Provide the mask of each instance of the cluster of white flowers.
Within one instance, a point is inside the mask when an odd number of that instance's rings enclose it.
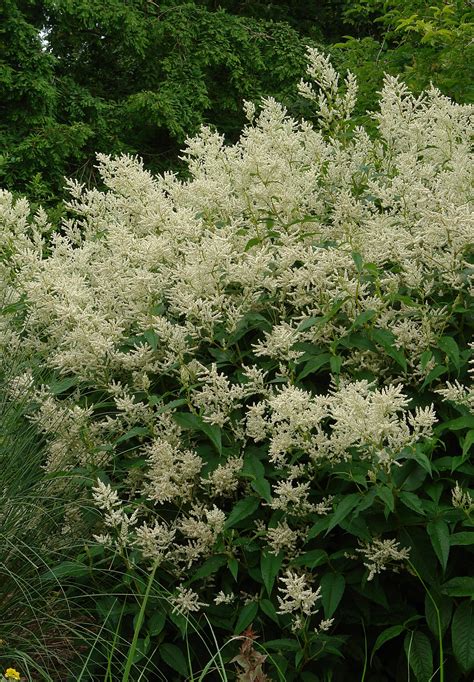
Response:
[[[285,614],[294,614],[296,620],[294,625],[297,629],[300,623],[300,619],[304,616],[308,617],[315,614],[318,610],[315,606],[316,602],[321,599],[321,590],[320,586],[315,592],[308,584],[306,575],[299,575],[289,569],[285,575],[279,579],[283,586],[277,589],[283,594],[277,598],[280,606],[278,613]]]
[[[292,119],[274,99],[263,100],[260,110],[247,103],[248,123],[235,145],[207,127],[187,142],[183,155],[191,176],[184,182],[172,173],[154,178],[137,158],[97,156],[104,192],[69,181],[68,216],[53,236],[43,211],[32,217],[27,202],[0,191],[0,297],[9,303],[25,301],[18,325],[14,309],[0,318],[0,352],[40,356],[49,370],[71,382],[70,389],[57,396],[43,386],[35,389],[36,410],[32,417],[48,441],[46,468],[50,473],[76,467],[107,467],[118,458],[125,458],[127,473],[120,482],[121,498],[146,517],[142,524],[110,487],[98,481],[92,495],[104,518],[105,533],[96,539],[117,548],[128,543],[150,561],[166,562],[179,575],[208,555],[224,530],[227,511],[242,491],[258,488],[275,517],[268,528],[262,520],[258,531],[274,554],[296,555],[308,514],[329,514],[333,500],[314,489],[319,469],[363,458],[371,478],[390,469],[406,451],[431,436],[436,417],[432,406],[410,410],[410,399],[433,368],[432,346],[449,324],[448,300],[454,290],[460,303],[474,291],[469,256],[474,240],[474,221],[468,197],[474,170],[470,149],[472,106],[455,104],[434,88],[415,98],[397,78],[386,77],[375,119],[379,134],[371,136],[361,128],[350,130],[349,118],[356,102],[357,83],[349,73],[343,85],[327,58],[311,48],[307,81],[300,82],[300,93],[315,103],[321,126]],[[313,615],[320,592],[308,587],[305,576],[288,571],[282,581],[279,611],[299,617]],[[409,556],[392,540],[377,540],[361,549],[370,577]],[[275,472],[268,492],[255,472],[245,470],[247,452],[257,443]],[[473,390],[456,381],[436,388],[445,399],[473,408]],[[173,598],[175,609],[189,613],[200,606],[197,595],[184,586]],[[310,381],[312,362],[332,368],[329,390]],[[29,374],[10,384],[16,394],[30,386]],[[195,421],[186,429],[174,412],[183,411]],[[464,509],[468,500],[456,491],[452,503]]]
[[[258,441],[269,438],[269,459],[280,467],[285,467],[295,451],[305,453],[313,464],[328,460],[334,463],[351,459],[356,448],[359,457],[371,460],[375,467],[389,468],[404,449],[431,435],[433,426],[437,421],[433,407],[417,408],[412,412],[407,410],[409,403],[401,384],[387,386],[379,389],[365,380],[352,382],[342,379],[325,395],[314,395],[303,389],[290,385],[271,391],[269,398],[247,408],[246,432],[248,437]],[[292,502],[304,511],[308,510],[306,499],[307,488],[295,485],[294,481],[299,475],[307,473],[307,469],[299,468],[294,475],[289,475],[276,487],[275,492],[278,497]],[[275,503],[274,508],[287,508],[287,503]],[[331,427],[329,433],[325,425],[329,423]]]
[[[468,513],[474,510],[474,499],[471,495],[469,491],[463,490],[457,481],[455,486],[452,490],[452,503],[453,507],[460,509]]]
[[[410,552],[409,548],[399,548],[399,544],[396,540],[390,539],[380,540],[382,539],[376,539],[362,547],[356,549],[356,551],[362,554],[365,560],[364,564],[369,571],[367,580],[371,581],[376,575],[389,568],[393,571],[397,572],[399,568],[398,563],[405,561],[409,559]]]

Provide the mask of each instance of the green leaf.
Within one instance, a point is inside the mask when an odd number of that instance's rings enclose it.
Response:
[[[345,579],[341,574],[332,572],[324,575],[320,582],[322,594],[322,602],[326,619],[331,618],[337,608],[345,590]]]
[[[170,410],[174,409],[175,407],[179,407],[188,404],[188,400],[183,398],[181,399],[177,399],[163,405],[155,411],[155,414],[161,414]],[[149,403],[151,405],[159,404],[161,401],[161,396],[157,396],[153,395],[154,396],[150,396]]]
[[[446,631],[450,622],[453,604],[451,599],[445,596],[431,593],[431,595],[436,603],[440,617],[441,630],[443,635]],[[436,610],[430,597],[427,593],[425,596],[425,615],[426,621],[430,629],[436,638],[438,638],[438,622]]]
[[[300,643],[295,639],[278,639],[265,642],[265,648],[280,651],[296,651],[300,649]]]
[[[353,493],[349,495],[342,498],[337,507],[334,513],[329,517],[330,519],[329,525],[326,532],[326,535],[347,516],[351,513],[358,504],[361,498],[358,493]]]
[[[467,415],[445,422],[443,422],[434,428],[436,433],[440,433],[446,431],[454,431],[461,430],[467,428],[469,429],[474,428],[474,415]]]
[[[165,625],[166,621],[166,612],[157,611],[148,619],[147,626],[147,630],[148,634],[152,637],[158,636],[163,629]]]
[[[327,562],[328,558],[327,552],[323,550],[319,549],[315,549],[309,551],[293,560],[291,563],[292,566],[305,566],[312,569]]]
[[[437,378],[448,371],[447,367],[443,365],[438,365],[432,369],[427,376],[422,384],[421,389],[422,390]]]
[[[234,633],[237,635],[247,628],[253,621],[257,615],[258,609],[258,603],[254,601],[247,603],[240,611],[234,630]]]
[[[245,253],[246,252],[252,248],[254,246],[261,243],[262,241],[262,239],[258,237],[253,237],[255,238],[251,238],[247,243],[244,249]]]
[[[277,624],[279,624],[279,620],[278,615],[274,606],[272,602],[268,599],[263,599],[259,601],[261,611]]]
[[[343,358],[340,356],[332,356],[330,359],[330,366],[332,374],[339,374],[342,366]]]
[[[271,488],[269,483],[265,478],[265,467],[255,454],[250,454],[245,459],[241,474],[248,476],[252,479],[251,485],[252,489],[260,495],[265,501],[270,502],[272,498],[271,495]]]
[[[78,377],[68,377],[70,378],[65,378],[57,381],[53,381],[49,384],[49,388],[50,392],[54,395],[58,395],[78,384]]]
[[[159,646],[159,655],[166,664],[185,678],[189,676],[187,663],[182,649],[173,644],[168,643],[164,643]]]
[[[467,433],[462,443],[462,451],[463,457],[467,457],[471,451],[471,448],[474,443],[474,429],[470,429]]]
[[[318,324],[322,323],[326,321],[325,316],[320,316],[318,317],[309,317],[302,321],[299,325],[297,329],[297,331],[304,331],[308,329],[317,324]]]
[[[408,662],[415,675],[418,682],[429,682],[433,673],[433,659],[431,646],[428,637],[423,633],[419,631],[409,632],[405,635],[404,647]]]
[[[143,334],[144,337],[151,348],[155,351],[157,350],[159,341],[159,337],[158,335],[154,330],[150,329],[151,330],[146,330]]]
[[[441,592],[449,596],[458,597],[467,597],[474,598],[474,577],[466,576],[453,578],[441,586]]]
[[[209,576],[215,573],[223,566],[227,563],[227,557],[220,555],[215,555],[217,556],[212,556],[203,563],[195,572],[189,580],[189,584],[195,581]]]
[[[260,501],[257,497],[254,496],[248,497],[241,500],[235,505],[225,523],[225,529],[231,528],[231,527],[255,512],[259,506]]]
[[[453,652],[457,662],[463,673],[468,673],[474,669],[474,603],[466,601],[458,606],[454,614],[451,628],[452,644]]]
[[[406,628],[402,625],[394,625],[384,630],[377,638],[373,647],[371,655],[370,664],[372,664],[373,658],[376,652],[382,647],[384,643],[399,636]]]
[[[260,497],[264,499],[267,502],[271,502],[272,497],[271,492],[271,487],[269,483],[266,479],[262,478],[261,479],[257,479],[251,482],[251,486],[254,491],[258,493]]]
[[[376,310],[368,309],[359,314],[355,319],[353,323],[351,328],[354,329],[358,328],[362,326],[374,318],[377,314]]]
[[[277,556],[268,552],[263,552],[261,556],[260,568],[262,577],[268,596],[271,596],[275,579],[281,567],[284,556],[284,552],[280,552]]]
[[[138,436],[145,436],[150,435],[149,428],[136,426],[131,429],[126,433],[120,437],[116,441],[116,445],[126,441]]]
[[[297,377],[298,382],[307,376],[311,374],[315,373],[323,366],[329,363],[332,357],[330,353],[322,353],[312,358],[307,362],[302,370]]]
[[[451,546],[461,546],[465,545],[470,546],[474,546],[474,532],[470,532],[464,531],[466,532],[461,532],[455,533],[450,536],[450,542]]]
[[[432,469],[430,461],[426,455],[418,446],[410,455],[409,458],[415,460],[428,474],[432,475]]]
[[[407,369],[407,363],[403,351],[396,348],[395,343],[395,337],[393,333],[385,329],[374,329],[372,332],[373,339],[382,346],[386,353],[391,357],[406,371]]]
[[[363,268],[363,259],[360,253],[356,252],[352,252],[352,257],[355,264],[358,272],[361,272]]]
[[[327,529],[329,525],[331,520],[329,516],[325,516],[318,519],[309,530],[306,536],[307,540],[310,540],[314,538],[318,535],[323,531]]]
[[[436,519],[429,522],[427,526],[427,530],[430,537],[433,548],[439,560],[444,572],[446,569],[450,548],[449,528],[446,522],[441,519]]]
[[[64,561],[57,566],[48,570],[42,577],[42,581],[60,581],[69,578],[76,578],[83,577],[90,574],[90,568],[82,563],[75,561]]]
[[[377,490],[377,496],[383,501],[388,512],[393,512],[395,503],[394,502],[394,498],[392,490],[386,486],[380,486]]]
[[[222,454],[221,429],[216,425],[212,425],[206,422],[200,417],[191,413],[177,412],[172,415],[174,420],[180,427],[184,429],[200,431],[207,435],[220,455]]]
[[[456,369],[460,369],[460,353],[458,345],[454,339],[454,338],[447,336],[442,336],[438,341],[438,346],[448,357],[456,368]]]
[[[418,496],[413,493],[402,491],[399,495],[399,499],[405,506],[421,515],[425,515],[425,511],[422,502]]]
[[[238,562],[234,557],[230,557],[227,562],[227,565],[235,581],[237,580],[239,563]]]

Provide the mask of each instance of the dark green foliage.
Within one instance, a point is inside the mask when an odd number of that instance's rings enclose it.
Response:
[[[285,102],[294,97],[294,81],[304,71],[306,42],[287,23],[230,14],[223,9],[210,10],[194,2],[157,4],[143,0],[106,2],[44,2],[20,3],[8,0],[4,10],[5,45],[1,57],[4,66],[2,80],[5,111],[2,122],[5,136],[0,182],[9,189],[29,194],[34,199],[49,204],[61,196],[64,176],[72,176],[90,185],[95,183],[95,152],[140,154],[150,168],[156,171],[179,166],[178,155],[186,137],[196,132],[202,123],[212,123],[233,139],[243,125],[242,103],[244,99],[257,100],[262,96],[272,95]]]
[[[27,195],[34,201],[53,206],[63,197],[64,177],[74,177],[92,186],[97,180],[94,164],[95,152],[139,154],[151,170],[184,169],[178,158],[185,137],[196,132],[202,123],[212,124],[233,140],[243,124],[242,100],[256,100],[269,94],[290,107],[292,113],[311,117],[311,109],[296,103],[294,84],[304,69],[305,44],[326,44],[340,70],[351,69],[358,76],[361,89],[358,106],[359,122],[367,123],[364,111],[374,107],[384,72],[401,73],[415,91],[426,87],[431,80],[459,102],[472,98],[473,75],[468,65],[474,63],[471,8],[467,1],[426,3],[421,0],[360,0],[356,3],[334,0],[319,2],[207,1],[95,0],[4,0],[0,16],[0,74],[1,116],[0,185]]]

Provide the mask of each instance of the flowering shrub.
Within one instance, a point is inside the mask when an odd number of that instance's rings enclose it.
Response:
[[[183,151],[191,176],[185,183],[171,174],[153,178],[136,158],[97,156],[105,191],[90,190],[70,181],[69,217],[55,230],[40,212],[30,218],[28,203],[1,194],[3,295],[6,299],[1,337],[4,351],[39,358],[52,370],[50,383],[36,387],[37,408],[31,417],[48,439],[46,471],[82,473],[93,479],[91,495],[99,514],[90,532],[95,557],[125,562],[129,577],[137,567],[152,566],[165,597],[148,601],[141,641],[141,655],[152,655],[155,638],[167,679],[185,679],[190,661],[180,651],[179,632],[193,638],[192,662],[201,669],[208,659],[198,635],[211,624],[220,646],[252,625],[269,655],[256,663],[270,679],[317,681],[330,669],[342,680],[371,663],[376,680],[395,680],[400,658],[418,680],[428,680],[440,666],[440,679],[461,680],[474,664],[465,629],[472,616],[473,581],[466,568],[473,536],[470,449],[474,440],[474,393],[468,379],[472,349],[472,253],[474,225],[469,198],[473,169],[469,148],[471,106],[455,104],[432,88],[416,99],[397,78],[387,77],[374,118],[379,133],[373,138],[350,122],[358,85],[349,73],[343,84],[326,57],[309,49],[308,81],[300,82],[299,93],[314,103],[320,127],[292,120],[274,99],[263,100],[260,110],[247,102],[248,125],[234,146],[206,127]],[[238,648],[233,641],[221,652],[230,669]]]

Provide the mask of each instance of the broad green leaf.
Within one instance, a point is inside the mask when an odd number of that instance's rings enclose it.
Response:
[[[136,426],[131,429],[126,433],[120,437],[116,441],[116,445],[138,436],[143,436],[150,435],[149,428]]]
[[[320,678],[316,675],[307,671],[303,671],[301,674],[301,682],[320,682]]]
[[[78,377],[67,377],[69,378],[60,379],[56,381],[52,381],[49,385],[50,392],[54,395],[58,395],[64,392],[74,386],[78,384]]]
[[[185,678],[187,678],[189,674],[187,663],[182,648],[170,643],[164,643],[159,646],[159,655],[166,664]]]
[[[300,373],[298,374],[297,379],[298,382],[307,376],[311,374],[315,373],[323,366],[329,363],[331,358],[332,357],[330,353],[323,353],[310,359],[305,365]]]
[[[257,497],[254,496],[248,497],[241,500],[236,503],[225,523],[225,529],[231,528],[231,527],[255,512],[259,506],[260,501]]]
[[[202,430],[208,437],[213,444],[219,454],[222,455],[222,434],[220,426],[209,424],[203,421]]]
[[[261,243],[262,241],[262,239],[258,237],[253,237],[255,238],[251,238],[247,243],[244,249],[245,253],[246,252],[252,248],[254,246]]]
[[[427,456],[421,449],[417,447],[417,448],[412,454],[413,459],[431,476],[432,474],[432,470],[431,463]]]
[[[238,562],[234,557],[229,557],[227,563],[227,567],[228,565],[229,570],[234,578],[234,580],[237,580],[239,563]]]
[[[474,598],[474,577],[468,576],[459,577],[453,578],[442,585],[441,588],[442,593],[454,597],[467,597]]]
[[[375,317],[377,314],[376,310],[368,309],[359,314],[355,319],[352,325],[352,329],[358,328],[362,326]]]
[[[296,331],[303,331],[317,324],[323,324],[331,320],[337,313],[341,309],[345,302],[350,297],[345,297],[344,299],[336,301],[330,310],[326,315],[322,316],[314,317],[310,317],[302,321],[298,327]]]
[[[297,329],[297,331],[304,331],[308,329],[317,324],[320,324],[326,321],[326,320],[325,316],[320,316],[318,317],[309,317],[302,321],[299,325]]]
[[[143,334],[144,337],[151,348],[156,351],[158,347],[159,340],[159,336],[158,335],[154,330],[150,329],[151,330],[146,330]]]
[[[330,573],[326,573],[322,578],[320,583],[322,596],[321,596],[325,617],[327,619],[331,618],[337,608],[345,590],[345,579],[341,574],[332,572]]]
[[[363,268],[363,259],[360,253],[356,252],[352,252],[352,257],[355,264],[358,272],[361,272]]]
[[[292,566],[305,566],[312,569],[318,566],[327,562],[328,558],[327,552],[323,550],[319,549],[315,549],[309,551],[293,560],[291,563]]]
[[[329,516],[324,516],[326,517],[319,518],[313,525],[309,530],[306,536],[307,540],[311,540],[317,536],[323,531],[327,529],[330,523],[331,519]]]
[[[429,350],[423,352],[420,358],[421,369],[424,371],[426,366],[433,356],[432,357],[432,352]]]
[[[251,486],[253,490],[259,494],[261,498],[263,498],[266,502],[270,502],[272,498],[271,491],[271,487],[269,483],[265,478],[260,478],[262,479],[257,479],[251,482]]]
[[[405,506],[421,515],[425,515],[425,511],[422,502],[418,496],[410,492],[402,491],[399,495],[399,499]]]
[[[456,369],[460,369],[460,353],[458,345],[453,337],[447,336],[442,336],[438,341],[438,346],[448,357],[456,368]]]
[[[74,561],[65,561],[50,569],[42,576],[42,581],[60,581],[69,578],[79,578],[90,574],[90,568],[82,563]]]
[[[458,606],[454,614],[451,628],[452,644],[454,655],[459,666],[464,673],[468,673],[474,669],[474,603],[465,601]]]
[[[429,682],[433,673],[433,656],[430,642],[427,636],[422,631],[416,631],[405,634],[404,647],[408,662],[415,675],[418,682]]]
[[[474,532],[463,531],[461,532],[455,533],[450,536],[450,542],[451,546],[459,546],[461,545],[474,546]]]
[[[394,512],[394,498],[392,490],[386,486],[380,486],[377,490],[377,496],[385,503],[386,511],[390,512]]]
[[[339,374],[342,366],[343,358],[340,356],[332,356],[330,359],[330,366],[332,374]]]
[[[447,367],[443,365],[437,365],[432,369],[426,377],[421,387],[421,391],[422,390],[437,378],[448,371]]]
[[[435,427],[435,432],[438,433],[448,431],[452,431],[461,430],[466,428],[469,429],[474,428],[474,415],[465,415],[446,422],[442,422],[442,423]]]
[[[278,651],[296,651],[300,649],[300,643],[295,639],[276,639],[265,642],[265,648]]]
[[[277,555],[264,551],[261,556],[260,568],[263,582],[265,586],[268,596],[271,596],[275,579],[281,567],[284,556],[283,551]]]
[[[442,635],[444,634],[449,626],[449,624],[451,617],[453,604],[451,598],[444,596],[431,593],[431,595],[435,601],[439,612]],[[438,622],[436,610],[430,597],[427,593],[425,596],[425,616],[427,624],[435,637],[438,638]]]
[[[177,399],[169,402],[162,406],[156,410],[155,414],[161,414],[177,407],[183,406],[188,404],[188,400],[183,398]],[[161,401],[160,396],[151,396],[149,400],[149,404],[152,405],[157,404]]]
[[[358,493],[353,493],[342,498],[337,507],[335,511],[332,515],[326,518],[330,518],[329,525],[327,529],[326,535],[346,517],[350,513],[351,513],[358,504],[361,498]]]
[[[172,415],[174,420],[180,427],[184,429],[200,431],[207,435],[220,455],[222,454],[221,429],[216,425],[212,425],[204,421],[200,416],[184,412],[177,412]]]
[[[471,449],[474,443],[474,429],[470,429],[467,433],[464,438],[462,444],[462,451],[463,457],[467,457],[471,451]]]
[[[147,630],[148,634],[152,637],[158,636],[163,629],[165,625],[166,621],[166,613],[161,611],[155,611],[152,616],[148,619],[147,624]]]
[[[426,478],[427,472],[421,468],[419,464],[412,459],[409,459],[400,467],[395,468],[392,474],[392,479],[396,486],[404,491],[412,492],[420,488],[420,487]]]
[[[427,530],[430,537],[432,545],[444,571],[446,570],[450,547],[449,528],[446,522],[441,519],[436,519],[429,522],[427,526]]]
[[[233,632],[237,635],[241,633],[244,630],[253,622],[257,615],[258,611],[258,602],[252,601],[247,604],[241,609]]]
[[[268,599],[261,599],[259,603],[261,611],[277,624],[279,624],[279,620],[278,615],[274,606],[272,602]]]
[[[271,487],[269,482],[265,478],[265,467],[255,454],[250,454],[245,458],[243,467],[240,473],[252,479],[251,484],[252,489],[260,495],[266,502],[270,502],[272,498],[271,495]]]
[[[352,535],[363,540],[370,542],[372,539],[372,535],[366,522],[364,518],[360,516],[355,516],[352,514],[343,519],[339,524],[340,528],[346,531]]]
[[[402,625],[394,625],[384,630],[377,638],[373,647],[371,655],[370,664],[372,664],[373,658],[376,652],[382,647],[384,643],[399,636],[406,628]]]
[[[395,337],[393,333],[385,329],[374,329],[372,334],[373,339],[382,346],[386,353],[396,361],[403,369],[405,372],[407,369],[407,365],[405,356],[402,350],[397,349],[395,345]]]
[[[227,563],[227,558],[222,555],[215,555],[217,556],[212,556],[203,563],[194,573],[189,581],[190,584],[195,581],[209,576],[215,573],[223,566]]]

